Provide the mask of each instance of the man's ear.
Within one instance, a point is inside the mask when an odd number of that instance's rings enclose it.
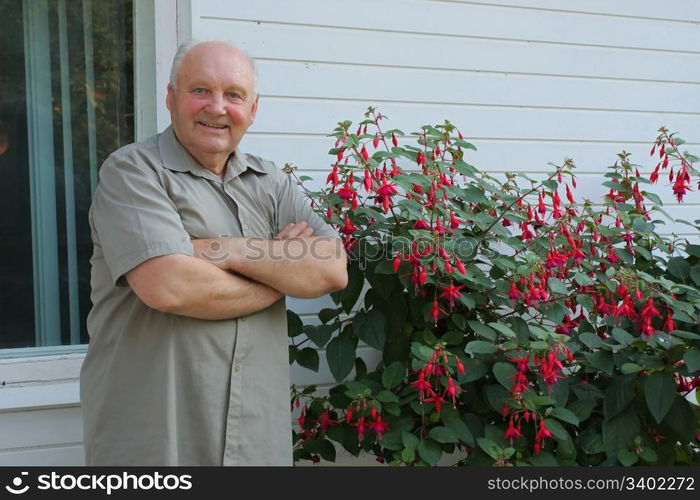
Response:
[[[172,112],[172,109],[174,97],[174,88],[172,84],[168,84],[167,89],[166,102],[166,106],[168,110]]]
[[[250,120],[250,125],[252,125],[255,119],[258,108],[259,102],[259,94],[257,94],[252,108]]]

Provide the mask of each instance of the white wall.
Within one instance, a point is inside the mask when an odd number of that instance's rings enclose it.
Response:
[[[649,147],[660,124],[680,133],[689,141],[688,149],[700,154],[700,2],[693,0],[587,0],[481,0],[477,2],[424,0],[287,1],[271,0],[178,0],[177,20],[168,14],[167,1],[155,0],[165,14],[155,16],[162,34],[156,34],[157,60],[156,86],[165,89],[169,64],[177,42],[189,35],[201,39],[227,39],[239,45],[258,61],[262,99],[258,118],[241,147],[283,164],[290,161],[321,184],[331,160],[326,154],[332,143],[325,135],[342,119],[359,120],[368,105],[376,105],[390,118],[389,125],[411,132],[423,124],[452,120],[480,149],[468,161],[491,172],[522,171],[536,174],[548,171],[547,162],[561,162],[565,155],[576,159],[580,196],[597,197],[596,186],[616,153],[625,148],[650,173]],[[53,392],[65,395],[65,399],[45,404],[52,391],[44,382],[13,381],[13,388],[40,387],[41,397],[30,406],[2,406],[8,400],[22,399],[22,389],[12,397],[0,388],[0,425],[7,437],[0,439],[0,464],[76,463],[80,458],[79,415],[75,389],[71,400],[68,378],[60,379]],[[689,219],[699,217],[700,195],[694,191],[682,208],[672,202],[668,211]],[[295,370],[292,377],[301,384],[330,381],[329,374]],[[322,304],[312,301],[290,301],[290,306],[310,320]],[[158,129],[167,117],[162,101],[158,103]],[[665,188],[667,202],[674,201]]]

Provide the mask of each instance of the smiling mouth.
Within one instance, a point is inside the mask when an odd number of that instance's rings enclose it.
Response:
[[[199,124],[204,126],[208,128],[221,130],[229,127],[226,125],[212,123],[202,122],[200,120]]]

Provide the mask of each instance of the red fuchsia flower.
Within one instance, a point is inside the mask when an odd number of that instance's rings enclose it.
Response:
[[[465,369],[459,357],[455,356],[455,358],[457,369],[461,374],[465,374]]]
[[[306,415],[308,408],[305,406],[301,412],[299,417],[298,418],[298,424],[300,428],[303,428],[305,424],[306,419]]]
[[[358,231],[358,228],[352,224],[349,217],[346,217],[344,222],[346,223],[341,227],[340,228],[340,232],[347,235],[351,235],[355,232]]]
[[[651,174],[649,179],[652,184],[656,183],[658,179],[659,175],[659,165],[657,165],[657,166]]]
[[[514,301],[518,300],[521,296],[522,294],[519,290],[516,283],[512,281],[511,287],[509,293],[509,298]]]
[[[667,315],[666,319],[662,327],[663,330],[669,333],[676,330],[678,328],[677,327],[674,321],[673,321],[671,312],[669,311]]]
[[[422,229],[429,230],[430,228],[429,224],[424,220],[420,219],[414,223],[414,229]]]
[[[446,315],[446,311],[439,307],[438,299],[434,299],[433,302],[431,310],[431,315],[433,319],[435,327],[436,325],[437,327],[437,322],[439,318],[441,312]]]
[[[513,439],[516,439],[522,437],[521,429],[521,425],[519,423],[517,428],[515,427],[513,418],[510,418],[508,429],[504,432],[503,439],[509,439],[512,447]]]
[[[440,395],[436,393],[433,393],[431,397],[427,398],[424,399],[424,402],[431,402],[434,404],[436,413],[440,415],[441,409],[441,407],[442,403],[446,403],[447,401]]]
[[[344,153],[344,148],[342,148],[338,151],[337,156],[337,161],[339,162],[343,159]]]
[[[510,396],[512,397],[529,391],[529,382],[527,377],[524,372],[517,372],[514,376],[514,383],[511,389]]]
[[[456,288],[451,282],[450,285],[441,287],[443,291],[439,297],[442,298],[447,298],[450,308],[454,307],[454,299],[458,299],[462,297],[461,293],[459,292],[465,285],[456,286]]]
[[[338,184],[339,180],[338,173],[338,166],[336,163],[333,167],[332,171],[328,176],[326,181],[326,185],[327,184],[331,183],[334,187]]]
[[[422,166],[427,164],[427,159],[423,152],[419,152],[417,153],[416,162],[417,164]]]
[[[608,249],[608,253],[606,257],[606,259],[612,264],[616,264],[614,263],[618,262],[619,258],[616,253],[614,247],[610,246]]]
[[[360,152],[360,155],[365,162],[367,162],[369,158],[369,155],[364,144]]]
[[[419,373],[419,378],[415,381],[410,384],[415,387],[419,390],[419,398],[421,401],[427,396],[431,395],[433,391],[432,392],[432,387],[430,383],[425,380],[425,371],[421,370]]]
[[[358,441],[361,442],[363,441],[364,437],[366,431],[365,418],[364,416],[360,416],[357,423],[353,424],[350,424],[357,428],[358,437]]]
[[[445,390],[445,395],[447,395],[448,399],[452,401],[454,407],[456,404],[456,397],[459,390],[462,390],[454,384],[454,378],[448,377],[448,384]]]
[[[563,317],[562,323],[555,328],[556,333],[563,334],[568,334],[579,325],[579,322],[571,318],[570,314],[565,314],[564,319]]]
[[[569,203],[574,204],[575,202],[575,200],[571,191],[568,185],[568,184],[564,187],[566,187],[566,195],[569,202]]]
[[[552,196],[553,202],[553,212],[552,214],[555,219],[558,219],[562,217],[561,211],[560,208],[561,200],[558,191],[554,191]]]
[[[660,313],[656,308],[653,299],[649,298],[643,307],[640,313],[641,318],[645,318],[660,317]]]
[[[374,138],[373,139],[373,143],[372,143],[375,150],[377,148],[379,144],[379,139],[380,141],[378,134],[375,134]]]
[[[317,421],[319,428],[322,432],[327,430],[332,425],[338,423],[337,420],[333,420],[330,415],[328,411],[324,411],[319,417]]]
[[[453,211],[450,211],[450,227],[454,230],[456,230],[459,226],[461,222],[455,215]]]
[[[353,410],[351,405],[347,410],[345,416],[345,421],[346,423],[350,423],[352,419],[353,415]]]
[[[543,216],[544,216],[546,212],[546,206],[544,200],[544,194],[540,191],[538,198],[538,211],[542,217]]]
[[[365,169],[364,173],[363,186],[365,189],[365,191],[370,192],[373,186],[373,181],[371,173],[369,169]]]
[[[393,268],[394,272],[398,272],[399,269],[402,261],[402,256],[401,252],[398,252],[394,258],[393,261]]]
[[[677,174],[675,182],[673,186],[673,192],[677,199],[680,204],[682,202],[685,195],[690,189],[690,184],[691,179],[685,164],[683,164],[682,168]]]
[[[456,260],[456,265],[459,272],[464,275],[466,274],[466,271],[465,267],[462,262],[458,257]]]
[[[392,133],[391,138],[393,146],[398,146],[398,142],[397,138],[394,133]]]
[[[539,454],[544,444],[544,440],[547,438],[554,438],[553,434],[547,429],[544,419],[540,420],[539,429],[535,437],[535,454]]]
[[[374,421],[368,424],[369,428],[375,432],[377,436],[375,441],[379,441],[383,438],[383,433],[389,430],[389,425],[383,421],[381,415],[377,415]]]
[[[630,295],[625,295],[621,305],[616,308],[614,315],[616,317],[624,316],[631,319],[636,317],[635,306],[633,301]]]
[[[524,241],[530,241],[534,238],[534,234],[529,230],[529,222],[526,221],[521,224],[521,239]]]

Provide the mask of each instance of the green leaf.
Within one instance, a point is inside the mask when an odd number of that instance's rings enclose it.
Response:
[[[664,419],[671,407],[676,397],[676,383],[674,377],[669,373],[657,372],[645,377],[644,383],[644,393],[647,405],[656,422],[659,423]]]
[[[668,432],[678,437],[678,439],[685,443],[689,443],[693,441],[696,428],[695,416],[689,402],[683,396],[676,395],[671,408],[662,423],[665,429],[662,433]]]
[[[515,332],[512,329],[505,325],[501,323],[493,322],[491,322],[487,324],[493,328],[493,329],[497,330],[504,335],[509,338],[515,338],[516,336]]]
[[[497,346],[489,342],[483,341],[471,341],[466,345],[465,350],[466,353],[481,354],[488,354],[496,352]]]
[[[326,324],[333,319],[337,317],[340,313],[340,309],[330,308],[323,308],[318,314],[319,318],[323,324]]]
[[[581,272],[577,272],[574,276],[573,279],[579,284],[583,286],[593,285],[593,280],[585,273]]]
[[[421,441],[418,448],[418,451],[421,458],[430,465],[434,466],[438,463],[440,459],[442,454],[442,450],[438,444],[434,440],[430,439],[426,439]]]
[[[690,275],[691,271],[691,267],[685,258],[679,257],[673,257],[669,259],[667,264],[668,272],[675,277],[682,280],[686,280]]]
[[[404,448],[402,451],[401,456],[401,460],[406,463],[410,463],[414,461],[415,459],[415,450],[412,448]]]
[[[556,278],[548,278],[548,284],[549,288],[553,293],[562,295],[566,295],[568,292],[568,287],[560,280]]]
[[[333,301],[337,304],[341,304],[345,313],[350,313],[357,301],[364,285],[365,279],[363,271],[360,270],[358,264],[354,262],[348,266],[348,284],[345,289],[331,294]]]
[[[447,427],[441,426],[432,428],[429,432],[429,436],[433,439],[439,443],[455,443],[459,441],[457,436],[454,431],[453,431]]]
[[[327,360],[330,370],[336,381],[341,382],[352,370],[354,365],[356,348],[355,345],[347,335],[340,335],[329,342],[326,349],[326,354]]]
[[[561,304],[557,302],[553,302],[544,308],[544,314],[547,319],[556,325],[560,325],[564,318],[567,313],[567,309]]]
[[[376,399],[383,403],[398,403],[399,399],[397,395],[387,390],[383,390],[376,394]]]
[[[493,368],[493,372],[496,378],[507,390],[511,389],[514,383],[514,376],[517,372],[517,368],[510,363],[504,362],[499,362],[494,364]]]
[[[420,444],[420,439],[410,432],[405,431],[401,433],[401,437],[404,447],[409,449],[413,449],[413,450],[417,449]]]
[[[683,357],[684,363],[685,361],[686,366],[690,373],[694,373],[700,371],[700,350],[695,349],[686,352]]]
[[[462,361],[465,368],[465,375],[459,374],[460,383],[465,383],[472,382],[478,380],[484,376],[488,371],[486,364],[479,360],[470,358]]]
[[[301,334],[303,327],[303,323],[297,314],[287,308],[287,321],[288,337],[293,338]]]
[[[373,309],[367,313],[360,311],[356,314],[352,321],[353,331],[357,337],[363,341],[368,345],[380,351],[383,349],[386,337],[386,321],[384,316],[380,310]]]
[[[620,328],[615,327],[617,328],[613,328],[612,333],[613,338],[618,342],[623,345],[628,345],[635,341],[635,337],[630,334],[626,331]]]
[[[380,445],[384,448],[389,450],[396,451],[402,450],[404,448],[401,437],[401,432],[392,430],[385,433],[380,441]]]
[[[387,389],[392,389],[399,385],[403,380],[405,376],[406,371],[406,367],[404,363],[400,361],[395,361],[386,367],[382,375],[382,385]]]
[[[637,375],[621,375],[613,378],[605,393],[604,402],[604,412],[606,419],[610,419],[624,410],[631,403],[635,396],[635,386]]]
[[[299,365],[313,371],[318,372],[319,366],[319,356],[317,350],[311,347],[307,347],[299,351],[296,356],[296,360]]]
[[[626,467],[634,465],[638,460],[639,456],[635,453],[626,449],[622,449],[617,453],[617,457],[621,464]]]
[[[333,333],[337,328],[336,326],[332,325],[304,325],[304,332],[309,339],[320,348],[324,347],[327,344]]]
[[[329,440],[325,439],[317,439],[315,440],[305,440],[302,444],[303,449],[314,455],[320,455],[325,460],[329,462],[335,462],[336,454],[335,448]]]
[[[609,375],[613,374],[614,365],[613,354],[609,351],[599,351],[595,352],[585,352],[584,355],[592,366],[605,372]]]
[[[628,363],[624,363],[620,368],[621,372],[624,374],[628,374],[637,373],[643,370],[643,367],[635,363],[629,362]]]
[[[292,365],[296,360],[297,355],[299,351],[295,346],[289,344],[288,348],[289,364]]]
[[[603,422],[602,431],[603,429],[603,443],[607,455],[616,457],[619,450],[624,449],[629,449],[632,445],[634,440],[640,432],[640,421],[633,408],[632,407]]]
[[[597,334],[589,332],[584,332],[579,335],[578,339],[585,344],[588,348],[595,349],[600,348],[604,346],[604,344],[600,337]]]
[[[575,426],[578,426],[580,422],[578,416],[568,409],[559,407],[553,409],[550,415],[560,420],[571,424]]]
[[[645,447],[642,451],[640,457],[643,460],[648,463],[654,463],[658,461],[658,456],[655,451],[651,448],[649,447]]]
[[[495,460],[499,459],[498,458],[504,451],[502,447],[493,441],[485,437],[477,438],[477,442],[480,448],[488,455]]]
[[[467,425],[461,418],[459,412],[448,406],[441,411],[441,417],[446,426],[453,431],[460,441],[461,441],[472,447],[476,444],[472,433]]]
[[[554,419],[546,418],[545,423],[547,428],[557,439],[562,440],[570,440],[570,437],[568,433],[561,424],[561,423]]]
[[[591,400],[587,400],[579,399],[569,404],[570,411],[574,413],[580,422],[587,420],[590,416],[593,410],[597,405],[595,401]]]
[[[497,336],[496,332],[492,329],[485,325],[477,321],[469,320],[468,323],[471,329],[476,333],[490,340],[495,340]]]

